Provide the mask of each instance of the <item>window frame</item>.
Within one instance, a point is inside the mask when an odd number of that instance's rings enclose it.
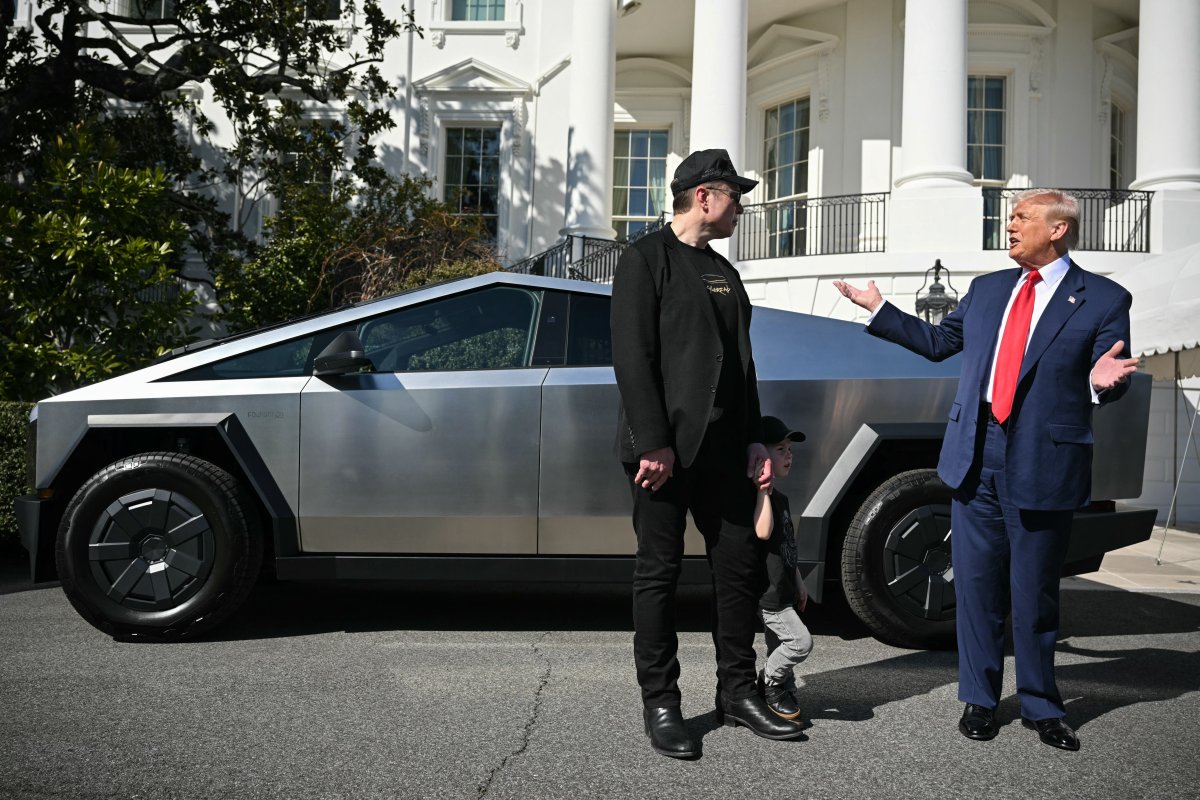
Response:
[[[817,117],[814,125],[815,104],[813,99],[819,96],[819,77],[814,68],[767,82],[767,76],[755,77],[754,84],[762,86],[747,97],[746,154],[746,175],[759,181],[759,185],[742,200],[744,206],[765,203],[766,188],[764,179],[765,163],[766,115],[767,109],[802,98],[807,98],[810,104],[808,197],[814,198],[823,196],[825,179],[823,167],[825,151],[840,145],[828,140],[830,126]]]
[[[490,215],[481,213],[478,215],[486,219],[490,217],[494,218],[496,227],[493,245],[499,242],[501,193],[503,181],[502,177],[503,165],[503,125],[492,122],[457,123],[443,125],[441,131],[442,153],[440,159],[440,197],[443,202],[450,204],[459,198],[451,198],[448,194],[451,185],[448,181],[449,175],[449,160],[452,156],[449,151],[450,131],[455,130],[463,130],[496,131],[496,156],[495,213]],[[454,211],[456,216],[470,216],[469,212]],[[453,185],[463,187],[467,185],[461,182]],[[478,187],[484,188],[481,182]]]
[[[1013,81],[1011,75],[995,71],[969,71],[967,75],[967,84],[964,88],[964,106],[966,114],[965,128],[966,146],[965,163],[967,171],[972,174],[972,185],[1005,187],[1014,173],[1011,164],[1012,159],[1011,150],[1012,112],[1013,105],[1012,96]],[[1001,130],[1001,142],[998,148],[1001,153],[1000,178],[987,178],[974,175],[970,168],[972,148],[979,148],[981,152],[981,164],[986,162],[983,158],[988,148],[996,149],[997,145],[986,142],[971,143],[969,118],[974,113],[984,114],[982,128],[986,135],[986,113],[994,110],[987,107],[973,108],[970,104],[971,79],[999,79],[1003,81],[1003,94],[1002,105],[999,111],[1003,116]],[[985,84],[984,93],[986,98],[987,89]]]
[[[446,0],[447,21],[456,22],[502,22],[507,20],[507,3],[503,0]],[[501,15],[499,19],[488,17],[482,18],[469,16],[471,10],[472,4],[485,6],[490,9],[499,6]],[[455,8],[459,3],[463,4],[468,16],[461,17],[455,17]]]
[[[175,4],[175,0],[125,0],[123,7],[126,12],[125,16],[138,19],[144,20],[148,22],[158,22],[165,20],[174,18]],[[160,11],[165,10],[166,5],[171,5],[171,14],[161,13],[155,16],[150,16],[143,13],[140,14],[136,13],[138,5],[149,5],[151,4],[156,5]]]
[[[761,110],[762,124],[762,134],[759,138],[761,145],[761,155],[760,184],[763,188],[763,196],[760,202],[767,203],[790,200],[806,200],[813,196],[810,188],[811,184],[813,160],[812,156],[813,112],[811,95],[803,95],[766,106]],[[780,109],[789,104],[795,105],[801,102],[807,103],[808,124],[803,128],[806,132],[805,137],[807,144],[803,159],[794,159],[790,165],[805,164],[805,182],[804,191],[794,191],[789,194],[772,197],[768,195],[771,168],[767,164],[768,131],[767,116],[771,111]],[[793,133],[801,128],[793,128]],[[776,166],[775,170],[782,169]]]
[[[453,20],[453,0],[429,0],[429,24],[424,27],[429,35],[429,40],[436,49],[443,49],[447,35],[457,36],[464,35],[504,36],[505,44],[515,50],[519,47],[521,38],[524,31],[523,22],[524,0],[504,0],[504,20]]]
[[[255,232],[258,237],[262,236],[266,219],[278,214],[281,208],[279,198],[273,194],[262,191],[254,197],[244,191],[244,187],[238,186],[238,215],[245,218],[243,230],[248,233],[252,227],[258,228]],[[348,117],[343,108],[320,105],[306,98],[298,98],[303,106],[302,123],[326,126],[336,122],[349,123]],[[335,166],[330,177],[330,191],[338,178],[346,175],[347,165],[355,157],[351,148],[343,147],[343,157],[340,166]],[[246,206],[257,206],[246,213]]]
[[[455,93],[430,95],[430,115],[433,123],[429,139],[430,151],[424,161],[432,179],[431,196],[444,199],[447,143],[446,128],[468,126],[495,126],[500,128],[499,185],[497,200],[497,234],[494,246],[498,257],[503,258],[510,249],[518,252],[522,247],[519,232],[509,230],[514,201],[512,172],[514,140],[521,133],[513,118],[511,94],[499,100],[472,98],[476,106],[463,108],[462,103],[469,102]]]
[[[752,124],[747,141],[756,143],[748,151],[754,152],[754,176],[760,183],[752,192],[756,197],[750,204],[743,198],[743,205],[758,205],[773,204],[757,211],[767,216],[761,232],[768,240],[767,250],[772,258],[803,256],[809,254],[809,230],[819,227],[820,209],[807,205],[808,198],[820,197],[821,166],[817,119],[814,100],[816,75],[802,75],[775,87],[775,91],[761,92],[754,96]],[[807,163],[805,192],[778,197],[767,197],[769,182],[767,162],[767,115],[774,109],[802,101],[808,103],[807,149],[804,159]]]
[[[611,223],[619,238],[628,235],[628,224],[642,222],[644,226],[654,222],[663,214],[670,214],[673,198],[670,192],[671,161],[672,151],[672,132],[670,126],[642,126],[621,124],[614,126],[613,159],[613,179],[611,189],[612,214]],[[633,133],[662,133],[665,138],[665,151],[661,158],[664,169],[664,178],[662,207],[659,213],[651,216],[641,216],[617,213],[616,197],[618,186],[616,175],[617,171],[616,136]],[[647,183],[645,187],[634,187],[627,179],[624,189],[640,188],[650,190],[648,169],[647,174]],[[648,165],[650,160],[660,158],[648,154],[645,159]],[[624,159],[632,164],[635,159],[631,154]],[[624,224],[626,233],[622,234],[619,224]],[[628,209],[628,193],[625,207]],[[630,169],[629,178],[633,174]]]

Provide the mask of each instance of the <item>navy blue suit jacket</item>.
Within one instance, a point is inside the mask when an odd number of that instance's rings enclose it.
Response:
[[[1113,281],[1084,270],[1072,261],[1031,335],[1022,364],[1009,424],[1006,475],[1009,496],[1020,509],[1060,510],[1080,507],[1088,501],[1091,485],[1093,403],[1089,391],[1091,366],[1118,340],[1125,342],[1123,357],[1128,358],[1130,293]],[[937,326],[898,310],[891,302],[883,305],[867,330],[938,362],[961,351],[964,356],[957,393],[951,409],[938,467],[939,476],[952,488],[960,488],[979,456],[976,433],[981,421],[980,413],[1005,308],[1022,270],[1013,268],[977,277],[959,306]],[[1100,395],[1102,403],[1119,399],[1129,384],[1123,383]]]

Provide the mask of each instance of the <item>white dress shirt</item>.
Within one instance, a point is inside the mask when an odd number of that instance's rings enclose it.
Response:
[[[1069,259],[1064,255],[1050,264],[1040,268],[1041,280],[1034,285],[1035,299],[1026,343],[1026,348],[1045,309],[1069,268]],[[988,379],[985,400],[991,404],[997,359],[1012,307],[1031,270],[1024,269],[1011,294],[1002,317],[1003,321],[998,335]]]

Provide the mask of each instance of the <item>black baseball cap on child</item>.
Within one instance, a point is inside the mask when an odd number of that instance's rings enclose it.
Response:
[[[806,438],[804,433],[791,429],[779,418],[772,416],[762,416],[763,443],[769,445],[776,444],[785,440],[790,440],[795,443],[803,442]]]

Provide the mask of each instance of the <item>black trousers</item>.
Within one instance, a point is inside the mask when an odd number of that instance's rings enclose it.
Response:
[[[713,638],[716,651],[718,688],[732,700],[754,695],[756,674],[753,642],[758,623],[758,600],[765,587],[766,577],[762,551],[752,530],[755,486],[746,476],[746,453],[741,444],[725,444],[711,429],[694,464],[688,468],[675,467],[674,475],[655,493],[632,483],[638,465],[624,464],[634,492],[633,522],[638,544],[633,584],[634,658],[645,707],[676,706],[680,705],[678,647],[676,628],[676,590],[683,557],[686,514],[689,510],[705,542],[713,579]]]

